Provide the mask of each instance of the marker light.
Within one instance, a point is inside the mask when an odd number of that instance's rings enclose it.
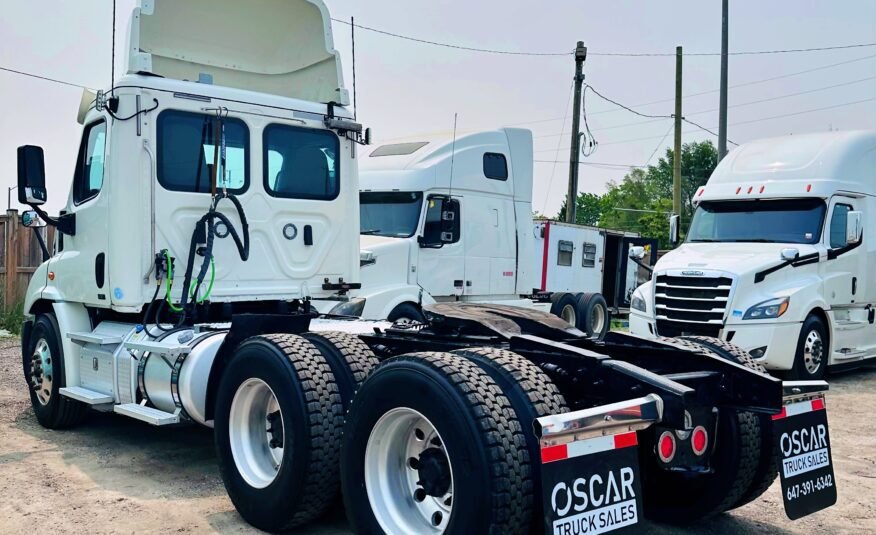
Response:
[[[660,460],[665,463],[669,463],[674,458],[676,451],[676,441],[672,432],[664,431],[660,436],[658,440],[657,453]]]
[[[811,184],[808,184],[805,191],[810,192],[812,187]]]
[[[52,271],[51,270],[48,274],[48,279],[50,280],[54,280],[55,278],[55,273]]]
[[[693,431],[691,435],[691,443],[692,449],[695,455],[700,456],[704,454],[708,445],[708,436],[705,428],[701,426],[697,426]]]
[[[765,188],[765,185],[762,185],[760,188],[759,193],[763,193]]]
[[[750,186],[747,191],[748,195],[749,194],[752,192],[753,188],[753,186]]]
[[[740,185],[738,188],[737,186],[736,194],[739,194],[742,188],[741,187]]]

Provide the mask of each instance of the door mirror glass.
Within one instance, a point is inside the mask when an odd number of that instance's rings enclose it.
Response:
[[[44,154],[42,147],[29,145],[18,147],[17,157],[18,175],[18,199],[21,204],[38,205],[44,204],[47,199],[47,192],[45,186],[45,177]]]
[[[24,211],[21,215],[21,224],[26,227],[31,228],[38,228],[46,226],[46,222],[41,219],[38,214],[35,210]]]
[[[671,215],[669,221],[669,240],[672,245],[676,245],[679,241],[679,231],[680,215]]]
[[[786,248],[781,250],[781,259],[787,262],[791,262],[796,260],[799,256],[799,250],[795,248]]]
[[[426,215],[422,234],[418,239],[419,246],[433,248],[458,242],[460,235],[460,205],[458,200],[444,197],[430,197],[427,201]]]
[[[364,134],[364,143],[366,146],[371,145],[372,141],[372,133],[371,128],[366,128]]]
[[[646,254],[644,246],[633,246],[629,248],[629,258],[636,260],[643,260]]]
[[[859,243],[861,241],[863,228],[862,223],[862,212],[856,211],[850,211],[847,215],[846,238],[847,244],[852,245]]]

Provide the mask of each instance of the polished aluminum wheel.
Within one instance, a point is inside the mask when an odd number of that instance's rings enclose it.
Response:
[[[813,375],[818,372],[822,364],[824,348],[824,344],[821,335],[817,330],[813,329],[807,335],[804,343],[803,352],[804,365],[808,374]]]
[[[598,336],[602,333],[606,320],[606,312],[603,306],[594,306],[591,313],[590,324],[593,335]]]
[[[36,395],[37,399],[41,405],[46,405],[50,402],[51,398],[53,382],[53,368],[51,351],[47,342],[43,337],[37,341],[31,361],[30,380],[30,384]]]
[[[573,326],[577,326],[577,311],[575,305],[571,304],[567,304],[562,308],[560,317],[568,323]]]
[[[442,440],[434,425],[418,411],[400,406],[385,413],[376,423],[369,436],[364,459],[366,490],[373,513],[384,532],[412,534],[443,533],[449,524],[453,506],[453,483],[452,468]]]
[[[257,378],[250,378],[240,385],[232,401],[229,417],[229,434],[230,446],[236,467],[242,478],[252,487],[261,489],[270,485],[276,477],[282,464],[285,438],[283,416],[274,392],[265,382]]]

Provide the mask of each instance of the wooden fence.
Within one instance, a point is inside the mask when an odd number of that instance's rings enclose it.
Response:
[[[3,241],[0,245],[0,278],[3,290],[3,306],[9,309],[24,298],[28,284],[35,270],[43,262],[43,253],[33,229],[21,225],[20,216],[17,210],[8,210],[5,215],[0,215],[0,226],[2,226]],[[54,227],[44,227],[39,230],[51,252],[53,246]]]

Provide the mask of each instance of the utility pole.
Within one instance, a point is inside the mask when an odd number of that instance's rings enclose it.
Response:
[[[583,65],[586,58],[587,50],[582,41],[578,41],[575,51],[575,61],[576,65],[572,126],[572,135],[570,153],[570,166],[568,190],[566,206],[566,223],[576,223],[576,206],[578,186],[579,160],[580,153],[579,140],[580,119],[582,95],[582,86],[584,78],[583,71]]]
[[[721,55],[720,91],[719,114],[718,145],[718,162],[727,154],[727,113],[728,99],[727,95],[728,87],[728,22],[729,0],[723,0],[722,5],[722,32]]]
[[[681,215],[681,180],[682,182],[681,170],[682,136],[681,138],[682,118],[682,47],[677,45],[676,52],[676,73],[675,96],[674,133],[673,177],[673,213]]]

